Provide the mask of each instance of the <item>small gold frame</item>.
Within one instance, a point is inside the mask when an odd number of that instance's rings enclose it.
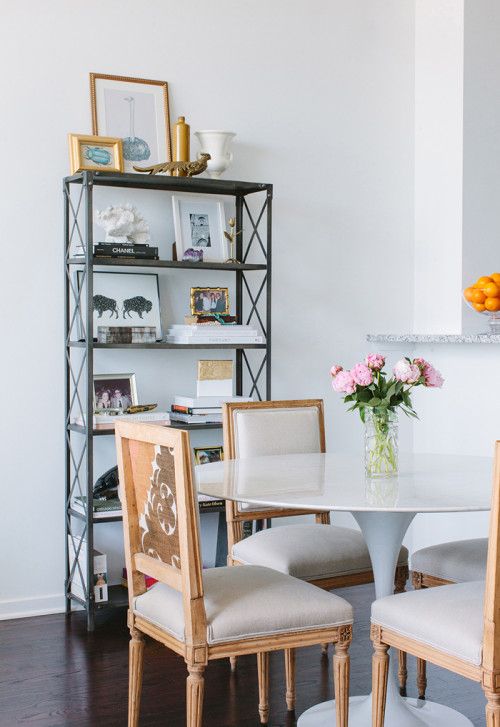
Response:
[[[128,83],[142,84],[162,87],[163,91],[163,109],[165,115],[167,162],[172,161],[171,140],[170,115],[169,107],[168,84],[166,81],[162,81],[145,79],[115,75],[96,73],[90,73],[90,92],[91,100],[92,128],[93,134],[98,134],[98,118],[97,109],[96,80],[105,80],[118,81]]]
[[[207,464],[200,461],[200,454],[204,452],[217,452],[220,456],[219,460],[214,460],[214,462],[223,461],[224,457],[223,446],[221,445],[212,445],[204,447],[197,447],[193,448],[195,464],[198,465]]]
[[[94,171],[123,173],[123,159],[122,140],[114,137],[103,137],[91,135],[68,134],[70,161],[70,171],[71,175],[83,171]],[[104,157],[104,152],[110,155],[109,161],[103,161]],[[91,149],[95,149],[94,155],[89,156],[85,156],[85,153],[89,154]]]
[[[219,315],[228,315],[230,311],[229,291],[227,287],[192,287],[190,294],[190,305],[191,315],[196,316],[212,316],[216,313]],[[225,295],[225,309],[222,311],[207,311],[202,311],[196,310],[196,296],[202,292],[221,293]]]

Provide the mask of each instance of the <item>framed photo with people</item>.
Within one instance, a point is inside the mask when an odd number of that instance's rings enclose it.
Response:
[[[138,401],[135,374],[131,373],[126,373],[122,374],[104,374],[94,375],[94,409],[95,413],[103,414],[107,413],[112,414],[125,411],[128,407],[138,405]]]
[[[190,303],[191,311],[191,315],[196,316],[205,316],[217,314],[224,315],[228,315],[230,311],[229,304],[229,293],[228,288],[209,288],[197,287],[191,289]]]
[[[194,448],[194,454],[195,464],[199,465],[222,461],[224,459],[223,454],[223,446],[209,446],[207,447],[198,447]]]

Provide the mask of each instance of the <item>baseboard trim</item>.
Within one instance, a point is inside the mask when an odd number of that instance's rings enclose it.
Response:
[[[31,597],[15,600],[0,600],[0,620],[17,619],[65,612],[64,596],[60,593],[41,597]]]

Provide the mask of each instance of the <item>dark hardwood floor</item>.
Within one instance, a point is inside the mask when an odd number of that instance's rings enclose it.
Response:
[[[87,634],[82,613],[76,613],[69,618],[59,615],[0,622],[0,727],[23,725],[35,727],[120,727],[126,726],[127,703],[127,651],[128,638],[124,610],[99,614],[98,626],[94,634]],[[242,657],[235,674],[231,675],[227,660],[211,662],[206,672],[204,727],[258,727],[256,666],[254,657]],[[185,727],[184,689],[186,672],[184,662],[166,649],[150,642],[146,648],[141,727]],[[371,651],[368,633],[369,606],[373,598],[372,585],[337,591],[353,604],[356,616],[355,639],[351,649],[352,663],[351,694],[356,695],[368,693],[371,680]],[[429,698],[453,707],[467,715],[477,727],[484,727],[484,699],[480,686],[435,667],[429,667]],[[321,656],[319,648],[309,648],[297,652],[297,716],[313,704],[331,697],[331,661]],[[294,727],[295,717],[287,712],[284,704],[283,657],[277,652],[271,659],[270,726]],[[415,660],[409,659],[409,696],[415,695]]]

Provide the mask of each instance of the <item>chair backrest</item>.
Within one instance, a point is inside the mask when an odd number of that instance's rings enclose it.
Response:
[[[489,537],[485,591],[484,614],[483,653],[483,669],[491,674],[491,684],[483,684],[497,690],[500,685],[500,441],[496,441],[495,451]],[[483,674],[483,682],[487,677]]]
[[[225,459],[244,459],[254,456],[295,453],[325,452],[324,406],[322,400],[295,400],[240,403],[226,403],[223,407],[224,455]],[[309,510],[272,509],[227,501],[226,506],[226,514],[229,527],[229,547],[242,538],[241,521],[252,520],[298,515],[311,514]],[[315,513],[319,522],[329,523],[329,513]]]
[[[199,538],[197,499],[194,494],[189,436],[186,431],[142,423],[117,422],[115,430],[124,530],[125,557],[128,577],[129,605],[132,610],[134,598],[146,591],[145,575],[149,575],[183,593],[186,639],[186,643],[203,644],[206,640],[206,621],[203,598],[202,565]]]

